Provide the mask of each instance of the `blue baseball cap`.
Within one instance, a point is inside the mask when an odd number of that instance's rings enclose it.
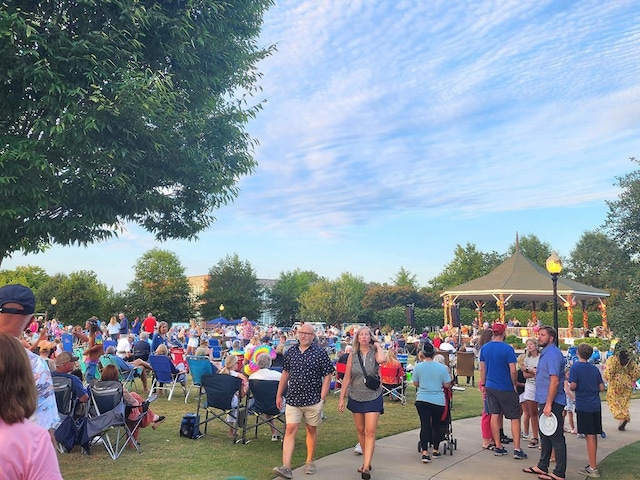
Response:
[[[35,310],[36,299],[31,289],[25,286],[18,284],[11,284],[0,287],[0,313],[27,314],[33,314]],[[5,307],[6,304],[19,304],[23,309]]]

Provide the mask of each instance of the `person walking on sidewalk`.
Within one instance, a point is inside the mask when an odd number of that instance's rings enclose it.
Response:
[[[364,480],[370,479],[371,461],[374,454],[377,425],[380,414],[384,411],[382,392],[379,374],[379,364],[386,362],[386,355],[379,342],[373,338],[369,327],[361,327],[357,332],[352,351],[347,360],[345,375],[343,379],[338,408],[340,412],[344,412],[345,404],[345,396],[348,391],[348,401],[347,408],[352,412],[364,458],[363,464],[358,470]],[[365,384],[366,376],[378,375],[378,386]]]
[[[307,455],[305,465],[305,473],[311,475],[317,470],[313,461],[317,439],[317,428],[322,420],[322,412],[325,399],[329,392],[331,378],[334,368],[325,349],[314,343],[315,333],[313,326],[309,324],[303,324],[298,331],[298,345],[292,346],[285,354],[283,369],[276,396],[276,404],[279,410],[283,407],[283,394],[288,387],[285,410],[286,426],[282,456],[283,466],[273,468],[273,473],[283,478],[292,479],[291,461],[295,446],[295,439],[301,420],[305,418]]]
[[[581,475],[594,478],[599,478],[600,474],[597,467],[597,438],[602,432],[602,422],[600,392],[604,392],[604,383],[597,367],[588,361],[593,352],[593,346],[582,342],[578,347],[578,362],[572,365],[569,375],[570,389],[575,392],[575,402],[578,432],[585,435],[588,457],[588,465],[578,471]]]
[[[542,326],[538,332],[538,343],[542,350],[539,356],[536,378],[536,386],[535,399],[539,406],[540,422],[544,422],[546,417],[555,416],[558,424],[552,434],[548,435],[540,429],[541,456],[537,466],[524,469],[526,473],[537,474],[541,480],[557,480],[565,478],[566,472],[567,453],[562,414],[566,403],[566,395],[562,386],[565,373],[565,359],[562,353],[555,343],[557,332],[552,326]],[[549,472],[552,450],[555,455],[555,467],[553,472]]]
[[[433,360],[434,354],[434,346],[430,343],[425,343],[423,349],[424,360],[416,365],[413,371],[412,380],[417,389],[416,400],[415,404],[420,418],[421,427],[420,434],[420,447],[422,451],[422,463],[430,463],[432,459],[441,457],[439,446],[442,439],[443,417],[445,417],[445,409],[447,400],[444,390],[451,386],[451,377],[446,366]],[[429,444],[433,446],[432,455],[429,455],[428,449]]]
[[[500,433],[501,416],[503,415],[511,421],[511,429],[514,445],[514,458],[518,460],[527,458],[527,454],[520,447],[521,410],[517,390],[517,373],[516,369],[517,357],[512,346],[504,343],[506,332],[506,324],[495,322],[492,327],[493,339],[482,347],[480,351],[480,388],[485,389],[489,411],[491,415],[491,429],[495,444],[494,455],[499,456],[507,455],[507,450],[504,446]]]

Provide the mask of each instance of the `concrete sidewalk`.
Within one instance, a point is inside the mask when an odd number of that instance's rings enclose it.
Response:
[[[373,480],[446,480],[485,479],[500,480],[525,479],[536,480],[537,476],[522,472],[523,468],[536,465],[540,455],[540,449],[526,448],[527,442],[522,442],[523,450],[530,456],[527,460],[515,460],[513,456],[513,443],[507,445],[509,456],[495,457],[491,451],[483,450],[480,434],[480,419],[477,417],[453,422],[453,438],[457,440],[457,450],[453,450],[453,455],[446,455],[427,464],[422,464],[417,448],[419,429],[378,440],[372,464],[373,468],[371,472]],[[316,460],[317,472],[314,476],[304,475],[304,467],[294,470],[294,479],[325,480],[337,480],[360,479],[360,474],[356,470],[362,463],[362,456],[353,454],[353,448]],[[617,430],[618,422],[613,419],[606,403],[602,404],[603,427],[607,435],[606,439],[598,438],[598,458],[599,462],[612,452],[624,446],[640,439],[640,400],[631,401],[631,416],[635,421],[627,425],[626,431],[621,432]],[[584,476],[578,474],[578,469],[588,464],[585,440],[566,433],[567,445],[567,480],[584,480]],[[353,422],[345,423],[345,428],[354,428]],[[409,403],[406,408],[415,408]],[[379,421],[384,422],[384,417]]]

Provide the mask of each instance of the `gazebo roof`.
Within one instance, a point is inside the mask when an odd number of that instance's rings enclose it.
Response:
[[[547,271],[527,258],[516,247],[516,252],[488,274],[444,291],[441,296],[451,296],[456,300],[498,300],[502,294],[504,300],[537,301],[548,301],[553,299],[553,287],[550,275]],[[565,297],[571,295],[576,301],[598,299],[610,296],[608,292],[562,277],[558,277],[557,290],[559,297]]]

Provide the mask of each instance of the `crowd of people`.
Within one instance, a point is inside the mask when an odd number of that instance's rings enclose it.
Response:
[[[556,345],[558,333],[550,326],[537,327],[537,335],[526,340],[524,352],[517,356],[512,346],[505,343],[507,324],[468,328],[470,345],[460,345],[452,330],[406,337],[361,326],[343,333],[332,326],[320,331],[305,323],[287,332],[272,326],[261,327],[243,318],[239,325],[207,329],[194,320],[186,327],[172,328],[149,313],[143,321],[138,318],[130,323],[122,312],[103,322],[92,316],[84,326],[64,326],[55,320],[41,321],[34,317],[35,299],[28,288],[18,285],[0,287],[0,391],[7,392],[0,415],[0,439],[30,437],[18,450],[26,458],[34,448],[41,449],[37,462],[9,463],[18,478],[39,478],[19,469],[46,470],[50,478],[60,478],[53,434],[60,423],[51,386],[54,376],[71,378],[74,399],[81,404],[89,402],[88,385],[99,379],[120,382],[122,372],[138,371],[145,394],[149,394],[147,376],[152,369],[148,361],[151,354],[170,356],[171,348],[183,348],[186,355],[208,356],[218,374],[235,376],[242,381],[235,399],[236,408],[248,392],[250,378],[279,382],[275,402],[287,418],[283,438],[271,422],[271,440],[282,441],[282,465],[272,469],[275,476],[291,478],[296,434],[304,420],[306,435],[305,474],[315,474],[315,451],[319,427],[324,416],[324,403],[334,382],[335,362],[342,363],[338,412],[350,411],[358,441],[356,451],[362,454],[362,464],[355,469],[364,480],[371,479],[378,421],[384,412],[383,391],[393,387],[398,380],[380,376],[380,366],[398,366],[397,350],[412,351],[416,356],[411,382],[416,388],[415,406],[420,423],[420,453],[423,464],[439,457],[455,378],[440,351],[454,358],[456,350],[476,352],[479,363],[479,386],[483,399],[480,430],[483,448],[498,456],[508,455],[506,444],[513,443],[513,456],[517,461],[530,457],[525,448],[540,450],[537,464],[522,469],[544,480],[565,479],[567,467],[565,434],[575,434],[585,438],[588,464],[578,472],[588,477],[599,477],[597,461],[598,436],[603,436],[600,394],[607,384],[607,401],[621,432],[630,421],[629,405],[633,383],[640,377],[640,367],[624,349],[594,362],[594,348],[585,342],[578,345],[575,357],[568,360]],[[144,398],[124,387],[124,399],[134,417],[139,415]],[[61,335],[68,332],[82,348],[82,359],[62,347]],[[140,426],[156,428],[166,419],[149,408]],[[19,392],[1,383],[14,374],[25,380]],[[222,354],[215,357],[208,339],[216,337],[222,346]],[[230,436],[237,435],[236,413],[227,418]],[[186,395],[186,377],[178,364],[174,373],[182,376],[180,381]],[[18,407],[12,399],[19,393],[20,398],[35,399]],[[112,356],[113,363],[101,368],[102,355]],[[509,424],[510,439],[503,427],[505,418]],[[84,362],[84,376],[77,366],[80,361]]]

